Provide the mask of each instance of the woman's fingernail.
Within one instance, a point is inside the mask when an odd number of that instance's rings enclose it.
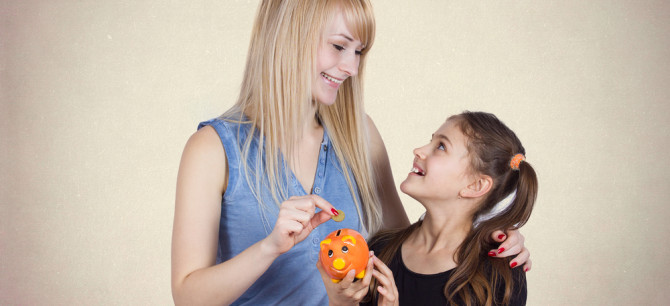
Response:
[[[529,268],[524,268],[524,272],[528,272],[529,270]]]
[[[498,237],[499,240],[501,240],[505,238],[505,235],[504,234],[500,234]]]
[[[491,251],[488,253],[489,256],[494,257],[497,255],[495,252]]]
[[[502,248],[498,249],[498,254],[499,254],[505,251],[505,248]]]
[[[517,263],[516,262],[512,262],[510,265],[511,268],[513,268],[517,266]]]
[[[339,214],[338,211],[334,208],[331,208],[331,212],[336,216],[340,215]]]

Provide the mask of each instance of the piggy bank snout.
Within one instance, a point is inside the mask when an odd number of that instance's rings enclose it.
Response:
[[[340,270],[344,269],[346,264],[345,260],[341,258],[337,258],[333,261],[332,265],[335,269]]]

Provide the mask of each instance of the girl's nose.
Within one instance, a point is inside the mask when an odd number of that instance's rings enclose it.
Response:
[[[425,159],[425,155],[422,150],[423,148],[424,147],[414,148],[413,152],[415,156],[416,157],[420,159]]]

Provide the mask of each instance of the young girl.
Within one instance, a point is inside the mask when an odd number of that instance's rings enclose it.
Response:
[[[490,258],[489,250],[496,246],[487,233],[499,228],[517,229],[527,222],[537,195],[538,184],[534,170],[525,160],[525,150],[516,135],[492,114],[477,112],[465,112],[451,117],[437,130],[428,144],[414,150],[415,159],[411,172],[400,186],[401,190],[421,203],[426,209],[425,218],[404,229],[381,232],[370,240],[370,247],[378,258],[373,259],[375,267],[368,304],[385,305],[524,305],[526,300],[526,280],[523,270],[507,268],[517,266],[519,262]]]
[[[375,26],[370,3],[366,0],[264,0],[260,2],[252,34],[240,95],[235,105],[220,117],[202,123],[186,144],[178,173],[172,243],[172,293],[176,304],[321,305],[327,302],[327,295],[315,268],[321,239],[337,228],[346,227],[373,234],[382,228],[400,228],[409,224],[394,184],[385,148],[377,130],[363,109],[362,75],[366,56],[374,41]],[[518,250],[497,254],[502,257],[518,253],[523,262],[527,257],[521,235],[513,231],[504,243]],[[325,222],[340,210],[347,216],[343,222]]]

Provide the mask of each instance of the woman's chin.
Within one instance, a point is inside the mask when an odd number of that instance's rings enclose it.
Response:
[[[331,106],[335,104],[335,99],[331,100],[324,101],[320,100],[319,99],[319,103],[325,106]]]
[[[313,96],[313,100],[314,100],[320,104],[327,106],[331,106],[331,105],[335,104],[337,96],[336,94],[334,95],[326,95],[325,94],[321,95]]]

